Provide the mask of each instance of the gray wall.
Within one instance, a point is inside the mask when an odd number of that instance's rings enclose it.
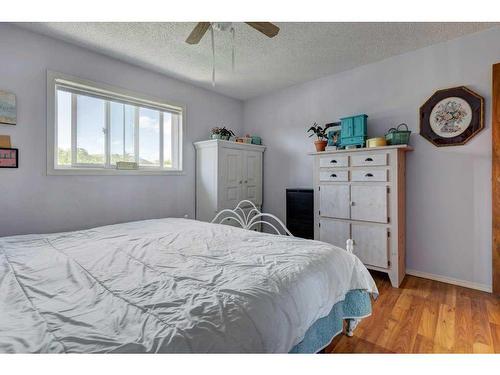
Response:
[[[0,24],[0,90],[11,91],[17,95],[18,111],[18,124],[12,127],[0,124],[0,134],[11,135],[13,146],[20,149],[20,168],[11,170],[5,169],[0,170],[0,236],[31,233],[42,233],[69,230],[127,221],[172,216],[194,215],[194,149],[191,142],[207,138],[211,127],[222,123],[238,131],[242,126],[243,106],[241,102],[190,85],[89,51],[66,43],[35,34],[8,24]],[[173,101],[187,106],[184,163],[186,175],[182,176],[46,176],[46,69],[64,73]]]
[[[411,143],[416,150],[408,155],[407,166],[407,268],[484,285],[491,287],[491,65],[500,61],[500,27],[444,43],[429,47],[345,72],[299,85],[245,102],[244,113],[244,131],[262,136],[266,146],[264,173],[264,210],[283,218],[285,207],[285,188],[312,186],[312,157],[306,154],[314,149],[311,139],[307,138],[305,131],[313,122],[324,123],[335,121],[343,116],[362,113],[368,114],[369,136],[382,135],[389,128],[405,121],[413,132],[418,132],[418,109],[436,89],[465,85],[484,96],[486,105],[485,129],[465,146],[437,148],[416,134],[412,135]]]

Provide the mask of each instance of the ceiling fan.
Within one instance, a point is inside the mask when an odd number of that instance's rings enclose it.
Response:
[[[235,65],[235,30],[231,22],[199,22],[192,31],[186,40],[186,43],[193,45],[198,44],[208,30],[210,30],[211,38],[212,60],[212,85],[215,86],[215,54],[214,31],[229,31],[232,36],[232,66],[233,72]],[[245,23],[271,39],[279,33],[279,27],[269,22],[245,22]]]
[[[195,27],[186,40],[186,43],[191,44],[198,44],[211,26],[217,30],[224,31],[232,28],[232,23],[228,22],[199,22]],[[280,29],[272,23],[268,22],[244,22],[248,25],[267,36],[267,37],[272,38],[278,34]]]

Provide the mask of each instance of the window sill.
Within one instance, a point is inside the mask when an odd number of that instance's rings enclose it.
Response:
[[[71,168],[66,169],[62,168],[55,169],[47,169],[47,175],[78,176],[170,176],[182,176],[187,174],[181,170],[149,170],[147,169],[131,170],[103,169],[87,168]]]

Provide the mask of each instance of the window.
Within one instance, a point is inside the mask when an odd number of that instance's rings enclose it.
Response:
[[[178,173],[182,171],[182,140],[183,108],[163,103],[117,89],[49,72],[48,77],[48,174],[161,174]],[[138,170],[116,170],[117,161],[135,162],[138,166]]]

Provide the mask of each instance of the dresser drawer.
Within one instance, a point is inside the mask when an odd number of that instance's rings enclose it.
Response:
[[[340,181],[344,182],[348,181],[348,171],[346,170],[341,170],[343,171],[337,170],[321,170],[320,173],[320,181]]]
[[[383,166],[387,165],[388,155],[384,153],[371,154],[367,153],[368,154],[356,154],[351,156],[351,166]]]
[[[363,182],[368,181],[385,182],[387,181],[388,171],[385,169],[368,169],[364,170],[355,170],[351,171],[351,181]]]
[[[348,165],[348,156],[342,156],[333,155],[329,156],[321,156],[320,159],[320,167],[347,167]]]

